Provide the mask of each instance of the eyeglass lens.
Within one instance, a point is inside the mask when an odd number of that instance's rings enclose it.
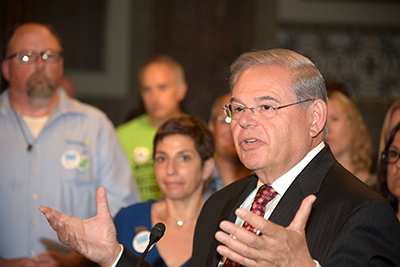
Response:
[[[382,162],[387,163],[385,164],[390,164],[397,163],[400,157],[400,153],[399,152],[392,150],[388,150],[390,151],[384,151],[382,154]]]
[[[24,51],[20,52],[15,55],[19,61],[20,61],[27,64],[34,63],[36,62],[38,57],[41,56],[43,60],[47,63],[53,63],[57,62],[60,57],[60,53],[54,52],[50,50],[46,50],[41,52],[35,52],[31,50],[27,50],[29,51]]]

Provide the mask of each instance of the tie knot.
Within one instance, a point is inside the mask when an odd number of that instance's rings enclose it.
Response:
[[[261,197],[265,197],[266,199],[271,198],[268,201],[272,199],[276,196],[277,192],[270,186],[265,184],[263,184],[258,190],[256,195],[259,195]]]
[[[277,193],[271,186],[264,184],[258,190],[255,197],[251,210],[257,214],[261,216],[264,216],[265,211],[265,207],[269,201],[271,201],[277,194]]]

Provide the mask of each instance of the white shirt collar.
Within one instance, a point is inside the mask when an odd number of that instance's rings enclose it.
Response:
[[[309,163],[325,146],[324,142],[323,141],[319,144],[306,155],[302,160],[286,173],[273,182],[271,185],[274,189],[279,195],[283,196],[286,191],[292,183],[294,180],[299,174]]]

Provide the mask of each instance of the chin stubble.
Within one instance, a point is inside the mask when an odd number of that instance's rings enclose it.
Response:
[[[27,95],[32,105],[39,107],[47,105],[55,89],[54,81],[47,74],[43,72],[34,72],[29,78],[27,82]],[[45,79],[38,80],[38,76],[43,75]]]

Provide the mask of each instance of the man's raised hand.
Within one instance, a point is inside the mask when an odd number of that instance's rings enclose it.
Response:
[[[305,198],[290,225],[286,228],[275,224],[247,210],[241,209],[236,209],[236,215],[256,228],[259,229],[262,235],[257,235],[233,223],[226,221],[220,222],[220,228],[227,233],[219,231],[215,234],[216,239],[224,245],[217,246],[217,251],[222,255],[244,266],[252,267],[283,266],[310,266],[314,267],[315,263],[310,255],[306,241],[305,234],[305,227],[311,211],[312,205],[316,198],[312,195]]]
[[[120,246],[116,238],[116,231],[114,223],[108,207],[108,201],[106,195],[105,187],[99,187],[96,194],[96,202],[98,214],[94,217],[85,220],[65,214],[45,206],[41,206],[39,209],[46,217],[50,225],[57,233],[59,239],[62,243],[67,245],[74,250],[88,259],[93,261],[103,266],[111,266],[117,257],[120,251]]]

